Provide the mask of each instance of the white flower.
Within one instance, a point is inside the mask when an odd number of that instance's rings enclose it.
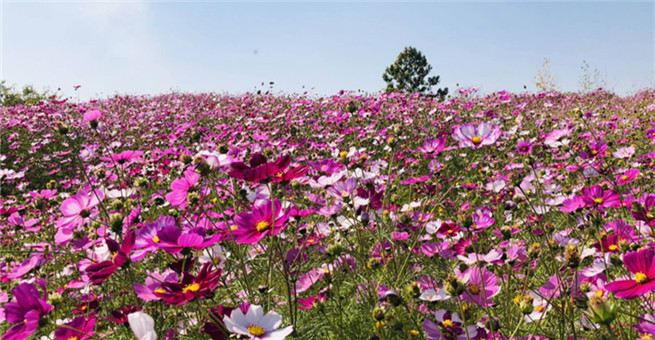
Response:
[[[282,322],[282,318],[278,313],[271,311],[264,316],[262,306],[250,305],[250,306],[245,316],[240,308],[233,310],[230,316],[225,316],[223,320],[224,324],[231,333],[248,336],[251,339],[261,339],[280,340],[291,334],[293,330],[292,326],[277,330]]]
[[[145,313],[141,312],[135,312],[128,315],[128,321],[131,329],[138,340],[156,340],[157,338],[154,328],[154,321],[151,316]]]

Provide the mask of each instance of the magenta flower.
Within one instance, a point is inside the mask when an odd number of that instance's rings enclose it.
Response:
[[[613,207],[617,208],[621,206],[620,200],[620,196],[610,189],[604,191],[600,185],[595,185],[590,188],[582,188],[582,199],[587,207],[602,208],[606,208]]]
[[[580,195],[576,195],[571,198],[565,199],[562,203],[562,207],[560,207],[560,211],[565,212],[573,212],[584,207],[585,203]]]
[[[647,193],[643,193],[638,202],[633,203],[631,209],[631,215],[637,220],[646,222],[649,226],[655,226],[655,194]]]
[[[167,225],[157,231],[157,235],[150,239],[155,246],[171,254],[175,254],[180,252],[185,248],[192,248],[199,251],[217,242],[221,239],[221,235],[217,234],[211,235],[207,235],[206,230],[201,227],[197,227],[184,231],[174,225]]]
[[[142,228],[137,231],[137,238],[134,246],[135,250],[131,256],[130,259],[134,261],[140,260],[151,252],[156,252],[159,248],[158,244],[159,240],[158,232],[168,226],[176,226],[175,218],[170,216],[161,216],[153,223],[147,223]]]
[[[532,152],[533,146],[531,142],[523,140],[519,140],[517,143],[516,149],[516,153],[523,155],[527,155],[531,153]]]
[[[463,296],[464,300],[478,305],[484,308],[491,306],[493,304],[491,298],[498,294],[502,288],[498,284],[498,279],[493,273],[488,271],[483,267],[471,267],[463,273],[456,273],[458,278],[462,279],[462,281],[468,285]]]
[[[93,330],[96,322],[96,318],[92,316],[88,318],[84,316],[78,316],[70,322],[65,324],[67,327],[62,327],[58,328],[55,332],[55,339],[58,340],[83,340],[88,339],[94,334]]]
[[[167,282],[171,283],[175,283],[179,282],[178,274],[170,270],[168,270],[163,273],[166,274],[165,278],[162,274],[156,273],[150,273],[146,280],[144,285],[135,282],[133,285],[136,293],[139,298],[144,301],[154,301],[162,299],[155,294],[157,293],[163,293],[164,291],[161,287],[162,283]]]
[[[166,200],[174,207],[178,207],[181,209],[185,209],[188,203],[188,199],[187,198],[190,191],[194,189],[200,178],[200,175],[193,170],[189,168],[184,174],[184,178],[179,178],[172,182],[171,187],[172,191],[166,195]]]
[[[268,235],[277,235],[283,229],[288,218],[288,213],[283,211],[280,203],[276,198],[273,203],[269,200],[263,202],[262,204],[256,205],[251,213],[243,212],[236,215],[234,221],[237,228],[232,232],[235,238],[237,243],[247,243],[251,244],[259,242],[263,238]]]
[[[494,125],[484,122],[480,122],[477,127],[474,124],[470,123],[455,127],[452,137],[459,142],[461,148],[468,147],[476,149],[486,145],[494,144],[500,136],[501,132],[500,128]]]
[[[100,157],[101,160],[109,162],[113,162],[117,163],[121,165],[131,160],[133,160],[139,158],[143,153],[142,151],[126,150],[120,153],[116,154],[117,153],[112,153],[110,157]]]
[[[581,152],[580,157],[583,159],[588,159],[596,157],[602,157],[604,156],[607,149],[607,144],[601,141],[599,142],[591,142],[588,147],[588,150],[586,151]]]
[[[630,183],[639,175],[640,171],[637,169],[628,169],[621,175],[617,175],[616,178],[617,185],[624,185]]]
[[[443,138],[439,138],[434,140],[426,140],[422,146],[417,148],[417,151],[421,153],[426,154],[435,155],[441,152],[445,147],[446,143],[446,139],[444,136]]]
[[[655,252],[651,249],[642,249],[642,250],[624,255],[623,260],[626,267],[634,276],[634,279],[622,280],[618,280],[605,285],[606,290],[613,292],[616,297],[626,299],[633,299],[651,291],[655,289]]]
[[[442,309],[435,312],[435,322],[427,318],[424,320],[423,329],[426,333],[427,339],[431,340],[454,339],[460,340],[473,339],[477,337],[478,333],[477,329],[475,325],[469,325],[465,331],[463,328],[463,322],[456,313],[451,313],[443,309]]]
[[[42,298],[36,287],[27,283],[21,283],[18,287],[13,290],[14,299],[15,300],[5,305],[5,311],[6,321],[14,325],[3,336],[2,340],[17,339],[25,339],[31,336],[38,328],[39,320],[54,308],[46,302],[46,292]]]

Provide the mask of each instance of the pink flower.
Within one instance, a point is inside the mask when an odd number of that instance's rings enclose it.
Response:
[[[488,271],[483,267],[471,267],[463,273],[456,272],[458,278],[462,279],[467,285],[466,291],[463,296],[463,300],[476,304],[485,308],[490,306],[493,304],[491,298],[500,292],[501,288],[498,284],[498,279],[493,273]]]
[[[632,182],[640,172],[638,169],[628,169],[621,175],[617,175],[616,179],[617,185],[624,185]]]
[[[88,339],[94,334],[93,330],[96,322],[96,318],[92,315],[88,317],[84,316],[79,316],[75,318],[70,322],[65,325],[68,327],[62,327],[58,328],[55,332],[55,340],[69,340],[73,339],[78,340],[83,340]]]
[[[633,299],[651,291],[655,290],[655,252],[651,249],[642,249],[642,250],[624,255],[623,260],[626,267],[634,276],[634,279],[622,280],[618,280],[610,283],[605,286],[606,290],[613,292],[616,297],[626,299]]]
[[[268,235],[277,235],[283,229],[288,218],[288,214],[283,211],[281,207],[281,203],[276,198],[274,204],[269,200],[265,201],[259,205],[256,205],[251,213],[243,212],[236,215],[234,221],[237,228],[233,233],[237,243],[257,243],[263,238]]]
[[[100,111],[96,110],[92,110],[84,113],[83,117],[84,121],[89,122],[94,121],[100,118],[102,114]]]
[[[99,190],[91,191],[81,190],[74,196],[68,198],[62,202],[61,209],[64,217],[57,221],[58,231],[55,237],[56,242],[61,245],[65,244],[72,239],[74,229],[84,224],[91,219],[95,218],[98,214],[96,207],[104,198],[104,194]]]
[[[181,209],[185,209],[188,203],[187,197],[189,193],[196,185],[200,179],[200,175],[193,170],[189,168],[184,174],[184,178],[179,178],[172,182],[171,186],[172,192],[166,195],[166,200],[174,207],[178,207]]]
[[[500,128],[494,125],[483,122],[476,127],[473,123],[469,123],[456,127],[452,135],[455,140],[459,141],[461,148],[468,147],[476,149],[486,145],[494,144],[500,136],[501,132]]]

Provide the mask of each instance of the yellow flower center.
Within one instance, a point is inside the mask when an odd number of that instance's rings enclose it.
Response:
[[[192,283],[183,288],[183,293],[187,293],[189,291],[193,292],[197,292],[200,288],[199,284],[197,283]]]
[[[269,228],[270,224],[266,221],[261,221],[256,225],[256,229],[258,232],[262,232]]]
[[[603,199],[601,198],[595,198],[594,201],[596,204],[600,204],[603,203]]]
[[[344,190],[341,192],[341,196],[344,197],[348,196],[348,192]]]
[[[622,180],[626,181],[629,177],[626,175],[624,175],[620,178],[622,178]]]
[[[159,237],[155,235],[152,239],[153,242],[157,243],[161,242],[160,241]]]
[[[599,290],[596,292],[596,296],[600,298],[603,297],[604,293],[604,291],[603,290]]]
[[[153,291],[156,293],[161,293],[159,294],[165,293],[165,290],[161,288],[157,288]]]
[[[592,150],[591,153],[593,155],[597,155],[598,153],[598,151],[596,150]]]
[[[453,325],[452,321],[450,320],[444,320],[442,324],[445,328],[451,328]]]
[[[480,287],[477,285],[471,285],[470,288],[470,292],[475,295],[479,294],[480,292]]]
[[[635,281],[638,283],[642,284],[650,280],[649,279],[644,273],[640,272],[639,272],[635,274]]]
[[[655,216],[651,213],[647,213],[646,215],[647,219],[651,220],[655,218]]]
[[[609,250],[613,251],[618,249],[618,246],[613,244],[608,247],[609,249]]]
[[[73,336],[67,339],[68,340],[78,340],[78,337],[77,336]]]
[[[280,178],[285,174],[281,172],[280,172],[276,174],[275,177]]]
[[[542,312],[544,311],[544,307],[540,305],[539,305],[535,307],[536,310],[541,313]]]
[[[340,153],[340,157],[343,158],[347,157],[348,156],[348,152],[347,151],[343,151]]]
[[[482,138],[478,136],[474,136],[471,140],[474,145],[478,145],[482,142]]]
[[[222,262],[222,259],[219,257],[214,258],[212,260],[213,264],[217,266],[218,265]]]
[[[253,324],[248,327],[248,332],[253,336],[259,337],[264,335],[265,334],[265,330],[261,327]]]

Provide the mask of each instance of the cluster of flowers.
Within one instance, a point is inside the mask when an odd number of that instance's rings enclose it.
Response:
[[[54,102],[0,109],[0,190],[0,331],[3,339],[75,339],[136,337],[142,339],[280,339],[289,338],[454,339],[655,338],[655,150],[655,91],[643,91],[629,98],[598,91],[583,95],[550,93],[535,95],[502,92],[475,98],[475,90],[461,89],[460,96],[441,103],[433,98],[396,93],[367,96],[344,93],[327,98],[249,94],[237,96],[171,94],[155,97],[119,97],[85,103]]]

